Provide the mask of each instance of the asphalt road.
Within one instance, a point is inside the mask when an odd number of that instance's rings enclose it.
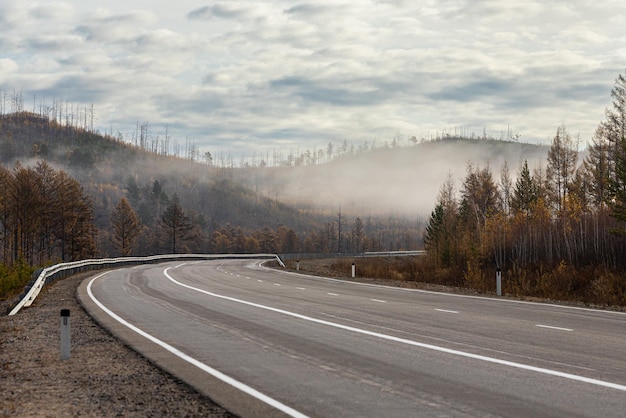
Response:
[[[256,260],[220,260],[143,266],[106,272],[85,281],[79,290],[80,299],[95,318],[141,353],[233,412],[245,416],[396,417],[422,416],[599,417],[623,417],[626,413],[626,314],[621,313],[357,284],[266,269]]]

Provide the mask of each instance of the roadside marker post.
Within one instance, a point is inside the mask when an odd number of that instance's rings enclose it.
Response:
[[[496,273],[496,292],[497,296],[501,296],[502,295],[501,282],[501,269],[499,268],[497,268]]]
[[[61,360],[69,360],[70,356],[70,309],[62,309],[61,312]]]
[[[355,274],[356,272],[355,268],[355,264],[353,261],[352,266],[352,270],[351,277],[354,278],[355,278]]]
[[[300,267],[300,263],[298,259],[296,262],[296,271],[299,271]]]

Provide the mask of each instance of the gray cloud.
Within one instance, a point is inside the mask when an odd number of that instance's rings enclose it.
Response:
[[[187,18],[194,20],[228,19],[244,19],[252,17],[254,15],[250,10],[231,3],[226,3],[222,2],[211,6],[206,6],[193,10],[187,14]]]
[[[496,134],[510,123],[529,141],[544,141],[562,123],[585,138],[591,136],[610,101],[609,93],[616,76],[624,70],[622,45],[626,44],[626,5],[615,1],[610,7],[578,0],[563,2],[474,0],[413,2],[401,0],[287,2],[246,0],[210,2],[200,8],[194,1],[146,4],[138,0],[112,0],[98,10],[79,0],[66,0],[62,3],[9,0],[0,4],[0,89],[23,91],[25,95],[75,101],[77,106],[94,104],[102,130],[133,131],[137,121],[149,121],[157,129],[168,124],[173,137],[194,137],[203,149],[221,148],[241,152],[249,148],[321,148],[331,141],[377,139],[381,143],[397,134],[420,137],[455,126],[489,127]]]

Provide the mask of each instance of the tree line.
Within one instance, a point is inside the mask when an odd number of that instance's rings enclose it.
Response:
[[[505,273],[509,292],[520,294],[534,294],[564,298],[584,296],[591,300],[602,294],[603,300],[622,304],[626,303],[626,281],[621,273],[626,269],[626,81],[625,75],[619,75],[611,92],[612,102],[596,131],[583,162],[578,161],[578,144],[563,125],[557,129],[548,152],[546,164],[537,166],[531,171],[526,160],[522,163],[514,182],[507,165],[496,180],[490,168],[469,165],[458,194],[455,189],[453,179],[449,178],[442,186],[425,232],[425,245],[431,262],[439,269],[462,271],[457,284],[483,289],[493,288],[491,272],[500,269]]]
[[[111,250],[115,255],[144,255],[167,252],[172,253],[186,252],[203,253],[355,253],[367,251],[398,250],[413,250],[421,247],[419,224],[408,229],[405,222],[393,216],[386,220],[367,218],[365,222],[358,216],[349,221],[339,209],[336,218],[319,227],[301,231],[282,225],[275,227],[266,226],[259,229],[253,229],[238,225],[212,225],[202,215],[192,209],[186,210],[181,206],[179,197],[175,194],[170,198],[158,180],[154,181],[151,190],[139,188],[131,178],[127,184],[126,196],[121,199],[111,213],[111,231],[103,234],[110,234]]]
[[[55,170],[45,162],[39,162],[33,169],[17,164],[11,170],[0,165],[0,244],[2,249],[0,253],[0,293],[12,290],[19,286],[23,286],[34,266],[41,266],[54,262],[70,261],[92,257],[96,254],[95,236],[96,230],[93,220],[92,202],[85,193],[80,183],[63,171]]]

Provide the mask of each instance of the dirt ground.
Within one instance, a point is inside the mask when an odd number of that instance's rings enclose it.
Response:
[[[233,417],[230,413],[155,366],[110,335],[88,316],[76,300],[76,288],[87,275],[78,275],[57,282],[46,288],[31,307],[22,310],[15,316],[6,316],[7,302],[0,304],[0,417],[135,417],[158,416],[185,417]],[[60,360],[60,309],[70,309],[71,351],[70,360]]]

